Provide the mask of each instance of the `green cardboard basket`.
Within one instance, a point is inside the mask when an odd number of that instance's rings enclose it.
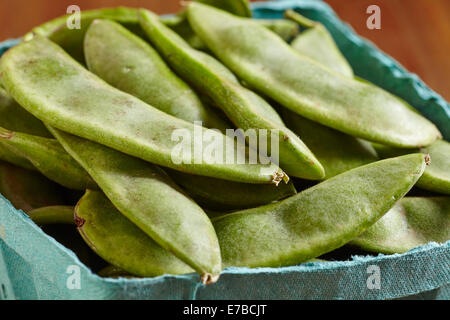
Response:
[[[0,195],[0,299],[299,299],[386,299],[405,298],[428,299],[450,299],[450,242],[442,244],[432,243],[414,249],[404,254],[369,256],[354,256],[350,261],[316,262],[281,268],[229,268],[223,271],[220,279],[216,284],[205,286],[200,283],[198,274],[191,274],[179,276],[167,275],[154,278],[136,279],[108,279],[99,277],[82,264],[74,253],[46,234],[21,211],[14,208],[9,201]],[[450,140],[450,105],[427,86],[415,75],[408,72],[394,60],[379,50],[372,44],[358,37],[349,26],[342,22],[326,4],[317,0],[292,0],[257,3],[252,4],[255,18],[281,18],[285,9],[294,9],[312,19],[321,21],[330,31],[342,51],[351,64],[356,74],[405,99],[420,112],[438,126],[446,139]],[[11,40],[0,44],[0,55],[19,41]],[[376,272],[381,286],[370,285]]]

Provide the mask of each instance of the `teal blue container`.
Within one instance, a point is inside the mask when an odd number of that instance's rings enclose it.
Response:
[[[105,279],[94,274],[78,260],[75,254],[47,235],[21,211],[14,208],[9,201],[0,195],[0,299],[299,299],[386,299],[405,298],[428,299],[450,299],[450,242],[443,244],[432,243],[412,250],[404,254],[355,257],[348,261],[336,262],[317,262],[282,268],[229,268],[224,270],[219,281],[215,285],[204,286],[200,284],[198,274],[178,276],[169,275],[144,279]],[[281,18],[285,9],[293,9],[312,19],[321,21],[331,33],[358,76],[366,79],[403,98],[439,127],[446,140],[450,140],[450,105],[429,88],[415,75],[408,72],[397,62],[368,42],[357,36],[349,26],[341,21],[326,3],[314,0],[292,0],[258,3],[252,4],[255,18]],[[0,54],[18,42],[13,40],[0,43]]]

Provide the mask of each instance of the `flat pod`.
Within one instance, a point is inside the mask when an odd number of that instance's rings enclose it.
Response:
[[[45,38],[36,37],[29,41],[22,43],[8,51],[0,60],[0,70],[3,75],[3,84],[17,101],[30,112],[43,121],[59,129],[105,145],[130,155],[138,157],[150,162],[185,172],[247,183],[278,183],[286,175],[274,164],[242,164],[227,160],[227,152],[236,154],[234,140],[223,135],[171,116],[130,95],[116,89],[85,69],[54,43]],[[206,140],[197,157],[192,139]],[[209,162],[211,149],[220,155]]]
[[[179,20],[175,19],[175,21],[166,19],[160,19],[162,23],[169,27],[185,40],[189,45],[195,49],[207,52],[211,52],[206,45],[198,36],[192,29],[189,22],[185,16],[185,12],[181,13],[175,17],[180,17]],[[284,19],[255,19],[256,22],[275,33],[285,41],[288,42],[295,36],[299,33],[299,27],[295,22]]]
[[[191,268],[166,250],[161,247],[120,213],[112,204],[101,192],[91,191],[87,191],[75,208],[75,218],[77,222],[79,232],[88,245],[100,256],[105,260],[123,270],[136,275],[147,277],[151,277],[166,274],[182,274],[194,272]]]
[[[39,173],[14,166],[10,164],[0,161],[0,192],[4,197],[10,201],[15,208],[27,212],[34,209],[46,206],[59,205],[64,205],[64,196],[62,191],[59,186],[46,178]]]
[[[191,122],[201,121],[203,126],[210,128],[216,128],[224,132],[226,128],[230,128],[229,124],[218,116],[211,108],[204,105],[194,91],[170,69],[155,50],[146,42],[116,22],[105,20],[96,20],[91,25],[86,34],[84,43],[86,62],[89,70],[113,86],[136,97],[158,109],[178,118]]]
[[[379,155],[384,158],[388,158],[411,153],[420,152],[430,155],[431,162],[417,183],[417,187],[431,191],[446,194],[450,194],[450,143],[444,140],[439,139],[429,146],[421,149],[406,149],[394,148],[387,146],[376,144],[373,145]]]
[[[270,185],[247,184],[187,174],[181,172],[170,170],[168,172],[169,176],[191,196],[197,203],[206,208],[216,210],[229,210],[250,208],[266,204],[283,199],[289,196],[296,194],[295,188],[292,182],[285,184],[283,183],[278,186]]]
[[[289,128],[293,130],[311,150],[325,169],[325,175],[324,180],[354,168],[379,160],[379,158],[373,146],[368,142],[348,135],[302,117],[286,109],[281,112]]]
[[[401,200],[384,216],[364,233],[350,243],[350,244],[368,251],[389,254],[406,252],[415,247],[430,242],[434,242],[443,243],[450,240],[450,197],[431,197],[427,198],[415,197],[406,197]]]
[[[345,77],[300,54],[277,36],[250,19],[237,17],[216,9],[192,1],[188,6],[187,13],[190,24],[194,30],[216,56],[250,86],[268,96],[282,105],[307,118],[351,135],[369,140],[400,147],[413,147],[429,145],[441,135],[436,127],[429,121],[423,117],[404,101],[373,85]]]
[[[231,72],[212,57],[192,48],[175,33],[160,22],[158,17],[149,11],[140,10],[141,25],[152,43],[171,66],[187,81],[214,101],[217,106],[221,108],[231,121],[248,135],[249,145],[261,152],[264,148],[261,140],[266,143],[271,156],[278,155],[280,167],[290,175],[307,179],[320,179],[325,175],[322,166],[303,142],[285,126],[277,113],[265,100],[248,89],[240,85]],[[261,133],[263,128],[268,134],[265,138]],[[272,134],[276,140],[272,142]]]
[[[75,158],[92,177],[117,209],[126,217],[161,246],[169,251],[206,277],[217,277],[221,270],[221,261],[219,244],[213,227],[210,220],[201,208],[181,191],[162,170],[151,164],[90,141],[77,137],[49,127],[51,131],[71,156]]]
[[[64,149],[56,140],[27,134],[23,133],[10,131],[0,127],[0,144],[6,145],[9,148],[18,156],[28,160],[38,171],[51,180],[70,189],[80,190],[84,190],[88,188],[93,189],[97,189],[97,185],[86,172]]]
[[[60,46],[74,58],[78,61],[84,63],[83,43],[85,34],[92,21],[96,19],[106,19],[116,21],[122,24],[131,30],[139,33],[139,26],[137,16],[137,9],[124,7],[119,7],[115,8],[106,8],[91,10],[83,10],[79,12],[79,25],[77,25],[77,13],[61,16],[45,23],[35,28],[23,37],[26,42],[36,36],[42,36],[48,38]],[[67,25],[71,25],[71,30]]]
[[[16,131],[33,135],[45,137],[50,138],[52,137],[42,122],[27,111],[18,104],[4,89],[0,88],[0,127],[2,127],[12,131]]]
[[[70,206],[46,206],[48,207],[43,207],[31,210],[32,211],[27,212],[28,216],[37,224],[39,225],[60,224],[64,224],[75,225],[74,214],[74,207]]]
[[[297,264],[316,257],[340,247],[366,230],[385,214],[392,206],[408,192],[421,175],[425,167],[426,156],[421,153],[380,161],[348,171],[282,201],[257,208],[237,212],[218,218],[214,222],[221,248],[224,267],[236,266],[255,267],[276,267]]]
[[[247,17],[251,17],[252,13],[249,2],[248,0],[193,0],[193,1],[201,3],[212,6],[231,13],[238,16]]]
[[[299,32],[299,27],[295,22],[285,19],[256,19],[255,21],[259,23],[268,29],[275,33],[285,41],[288,42],[292,40]]]
[[[134,278],[137,276],[134,276],[127,272],[113,265],[108,265],[108,266],[102,269],[98,272],[98,275],[105,278]]]
[[[26,169],[35,171],[36,169],[32,163],[30,162],[24,157],[19,154],[14,150],[9,147],[5,144],[0,141],[0,160],[1,160],[20,167]]]
[[[299,34],[292,42],[291,46],[300,53],[345,76],[352,78],[354,74],[350,65],[340,51],[331,35],[325,27],[321,23],[310,20],[292,10],[288,10],[284,13],[286,17],[298,23],[303,27],[308,29]]]

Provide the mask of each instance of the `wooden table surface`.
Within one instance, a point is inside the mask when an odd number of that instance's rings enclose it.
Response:
[[[392,56],[412,72],[416,73],[431,87],[450,102],[450,0],[326,0],[333,8],[341,19],[349,23],[360,35],[369,39],[384,51]],[[9,38],[19,37],[28,31],[34,26],[65,13],[67,7],[72,4],[76,4],[83,10],[101,7],[111,7],[121,5],[136,7],[145,7],[158,13],[172,13],[182,8],[178,0],[45,0],[0,0],[0,41]],[[381,8],[381,30],[369,30],[366,26],[367,17],[366,8],[374,3]]]

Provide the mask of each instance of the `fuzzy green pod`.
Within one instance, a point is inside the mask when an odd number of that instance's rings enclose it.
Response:
[[[360,166],[379,160],[377,153],[370,142],[353,137],[300,116],[289,110],[285,109],[282,114],[289,128],[299,136],[315,155],[325,169],[325,180],[341,173]]]
[[[66,224],[75,225],[74,214],[74,207],[70,206],[46,206],[48,207],[43,207],[31,210],[32,211],[27,212],[28,216],[38,225],[61,224]]]
[[[246,184],[200,176],[191,175],[169,169],[168,174],[175,182],[185,190],[187,194],[203,207],[214,210],[229,210],[250,208],[266,204],[283,199],[296,194],[295,188],[292,182],[285,184],[283,183],[278,186],[257,184]]]
[[[26,212],[41,207],[59,205],[64,205],[64,194],[60,187],[55,183],[49,180],[38,172],[27,170],[2,161],[0,161],[0,192],[5,198],[9,200],[16,209],[20,209]]]
[[[216,56],[250,86],[273,99],[282,105],[307,118],[351,135],[369,140],[400,147],[416,147],[427,146],[442,136],[435,125],[422,116],[404,101],[374,85],[348,78],[339,74],[300,54],[276,35],[252,20],[231,15],[223,11],[197,3],[192,2],[188,4],[187,14],[190,24],[194,30]]]
[[[429,165],[422,176],[417,183],[416,186],[426,190],[450,195],[450,143],[444,140],[439,139],[429,146],[425,148],[417,149],[403,149],[377,144],[373,144],[378,154],[383,158],[388,158],[411,153],[420,152],[429,155],[431,160]]]
[[[193,1],[201,3],[212,6],[231,13],[238,16],[247,17],[251,17],[252,13],[249,2],[248,0],[193,0]]]
[[[85,34],[91,23],[96,19],[106,19],[116,21],[122,24],[134,32],[139,32],[139,25],[137,15],[137,9],[125,7],[118,7],[116,8],[106,8],[90,10],[83,10],[79,12],[79,29],[77,23],[77,14],[75,13],[58,17],[39,26],[34,28],[23,37],[25,41],[30,40],[37,36],[47,37],[60,46],[74,58],[78,61],[84,63],[83,43]],[[72,28],[68,28],[69,24]]]
[[[17,156],[27,160],[35,168],[45,176],[51,180],[61,185],[70,189],[80,190],[91,189],[97,189],[97,185],[86,172],[64,149],[55,139],[51,139],[8,130],[0,127],[0,145],[4,145],[12,151]]]
[[[365,250],[384,254],[403,253],[417,246],[425,244],[432,241],[442,243],[450,240],[450,197],[431,197],[427,198],[417,197],[405,197],[399,201],[396,205],[377,222],[365,232],[357,238],[351,241],[350,244]]]
[[[0,88],[0,126],[9,130],[14,131],[25,133],[32,135],[50,138],[52,137],[42,122],[27,111],[23,108],[2,88]]]
[[[202,209],[191,199],[186,196],[161,169],[151,164],[90,141],[68,134],[53,128],[49,127],[50,130],[70,155],[74,157],[93,178],[105,194],[119,211],[161,246],[166,249],[185,262],[206,278],[217,279],[221,269],[220,249],[214,229],[209,219]]]
[[[214,222],[221,248],[224,267],[234,266],[253,267],[274,267],[294,265],[319,256],[340,247],[365,231],[386,213],[400,199],[408,192],[423,173],[426,163],[426,156],[421,153],[380,161],[345,172],[282,201],[252,209],[235,212],[218,218]]]
[[[288,42],[292,39],[299,33],[299,29],[298,25],[294,22],[286,19],[256,19],[255,21],[259,23],[268,29],[275,33],[285,41]]]
[[[2,80],[4,85],[17,102],[39,119],[56,128],[110,147],[130,155],[138,157],[150,162],[189,173],[248,183],[277,183],[286,177],[284,172],[274,164],[252,164],[227,161],[227,155],[236,154],[236,146],[234,140],[224,135],[171,116],[130,95],[116,89],[85,69],[54,43],[44,37],[36,37],[28,42],[24,42],[9,50],[0,60],[0,70],[3,76]],[[213,161],[209,161],[211,150],[223,151]],[[209,137],[207,142],[203,141],[203,147],[196,153],[195,144]]]
[[[138,98],[152,106],[171,115],[190,122],[201,121],[204,127],[217,128],[223,132],[231,126],[216,114],[210,107],[205,106],[195,92],[169,68],[159,55],[149,44],[114,21],[102,20],[95,20],[88,29],[85,38],[84,45],[86,61],[89,70],[113,86]]]
[[[276,111],[262,98],[240,84],[229,70],[212,57],[192,48],[175,33],[160,22],[158,16],[146,10],[140,10],[141,25],[152,43],[171,66],[187,81],[215,102],[237,127],[249,133],[248,140],[261,151],[261,133],[261,129],[266,130],[267,136],[271,138],[273,134],[277,136],[279,166],[290,175],[307,179],[321,179],[324,175],[324,171],[321,165],[304,143],[291,131],[285,126]],[[269,145],[272,158],[277,151]]]
[[[194,272],[191,268],[159,245],[121,214],[101,192],[92,191],[88,191],[78,203],[75,209],[75,219],[77,223],[79,232],[88,245],[100,256],[105,260],[125,271],[139,276],[150,277],[166,274],[182,274]]]
[[[351,78],[354,74],[352,69],[348,62],[340,51],[331,35],[325,27],[321,23],[310,20],[303,16],[292,10],[288,10],[284,13],[286,17],[293,20],[306,29],[292,41],[291,46],[296,50],[302,54],[326,66],[343,75]]]

